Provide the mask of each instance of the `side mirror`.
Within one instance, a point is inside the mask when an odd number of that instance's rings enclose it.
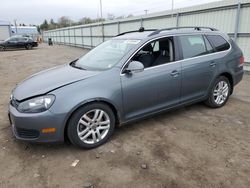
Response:
[[[142,72],[144,70],[144,66],[141,62],[137,61],[134,61],[130,62],[128,66],[125,70],[124,72],[127,73],[133,73]]]

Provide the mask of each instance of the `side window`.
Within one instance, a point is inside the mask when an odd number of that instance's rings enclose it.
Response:
[[[144,66],[146,68],[155,66],[160,65],[174,61],[174,48],[173,37],[166,37],[168,38],[163,38],[158,40],[152,41],[154,42],[149,43],[142,48],[132,59],[132,61],[137,61],[141,62]]]
[[[12,42],[17,41],[17,38],[10,38],[8,41]]]
[[[23,38],[18,38],[18,41],[21,42],[26,42],[27,40],[27,38],[21,37]]]
[[[229,43],[222,37],[218,35],[207,35],[208,40],[212,43],[214,47],[217,52],[228,50],[230,47]]]
[[[179,36],[181,46],[183,54],[183,57],[184,59],[194,57],[201,55],[207,54],[206,46],[202,35],[182,35],[184,36]]]
[[[153,52],[158,52],[160,50],[159,45],[159,41],[155,41],[153,45]]]
[[[214,52],[213,48],[207,38],[204,36],[205,44],[206,44],[206,48],[208,52],[209,53],[213,53]]]

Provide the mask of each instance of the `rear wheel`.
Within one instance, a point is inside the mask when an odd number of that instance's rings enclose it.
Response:
[[[29,50],[33,49],[32,48],[32,45],[28,44],[27,46],[26,44],[26,49]]]
[[[70,119],[68,125],[67,134],[69,139],[73,144],[78,146],[82,148],[86,148],[88,149],[97,147],[105,143],[111,136],[114,131],[115,125],[115,117],[113,111],[107,105],[100,103],[93,103],[88,105],[84,106],[75,112]]]
[[[230,95],[231,90],[231,86],[229,81],[226,77],[222,76],[221,76],[216,79],[212,88],[209,94],[209,96],[207,100],[205,102],[206,105],[213,108],[217,108],[221,107],[225,105]]]

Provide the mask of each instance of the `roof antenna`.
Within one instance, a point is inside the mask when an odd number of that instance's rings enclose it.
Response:
[[[146,29],[144,27],[140,27],[139,30],[139,32],[142,32]]]

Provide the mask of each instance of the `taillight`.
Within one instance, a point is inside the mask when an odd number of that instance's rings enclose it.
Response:
[[[239,66],[243,66],[244,64],[244,56],[242,56],[240,57]]]

